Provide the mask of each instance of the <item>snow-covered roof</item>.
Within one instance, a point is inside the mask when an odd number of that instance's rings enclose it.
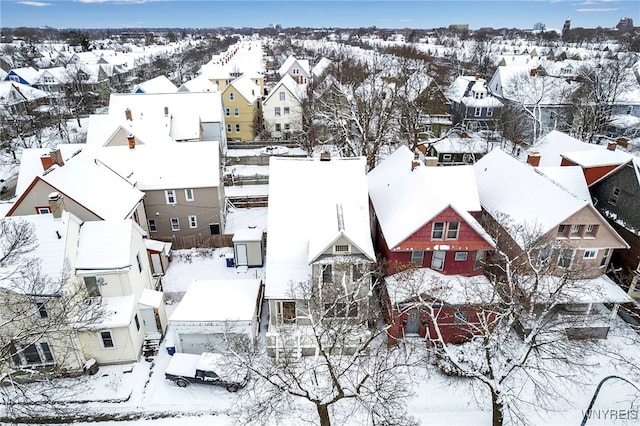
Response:
[[[164,292],[144,288],[142,291],[138,300],[138,304],[146,306],[155,308],[159,308],[163,302],[164,298]]]
[[[183,298],[169,318],[169,322],[197,322],[220,321],[251,321],[257,313],[258,296],[261,284],[259,279],[228,279],[226,280],[196,280],[189,287]]]
[[[309,75],[310,69],[309,60],[305,59],[297,59],[295,55],[290,55],[281,66],[278,71],[279,76],[284,76],[293,66],[297,64],[300,69],[304,71],[304,75]]]
[[[209,79],[203,75],[200,75],[182,84],[178,90],[178,91],[183,92],[185,91],[190,92],[211,92],[218,91],[218,86]]]
[[[250,76],[243,74],[243,75],[234,80],[230,84],[230,86],[239,92],[240,95],[246,99],[249,104],[253,104],[257,98],[261,96],[261,91],[260,86],[253,81]],[[227,91],[231,88],[229,87],[224,90]]]
[[[137,145],[133,150],[126,146],[118,146],[99,148],[94,149],[95,157],[134,184],[136,188],[143,191],[152,190],[219,187],[220,183],[219,160],[219,142],[182,142],[178,143],[161,144],[156,146],[144,145]]]
[[[578,198],[591,203],[591,197],[582,168],[578,166],[559,166],[557,167],[537,167],[536,171],[544,175],[571,193]]]
[[[316,159],[271,157],[269,172],[270,179],[269,190],[268,237],[266,267],[267,267],[265,297],[270,298],[290,298],[291,284],[307,281],[311,276],[311,262],[339,238],[345,238],[355,246],[371,261],[376,261],[369,229],[369,206],[367,192],[366,162],[364,158],[332,158],[329,162]]]
[[[234,242],[245,241],[261,241],[263,236],[263,230],[259,228],[248,228],[244,229],[239,229],[235,231],[232,241]]]
[[[389,247],[393,248],[401,243],[449,206],[453,207],[488,243],[493,244],[491,239],[477,222],[469,213],[481,211],[480,199],[476,187],[473,166],[429,167],[421,164],[412,170],[414,155],[407,147],[402,146],[368,173],[369,195],[385,239]]]
[[[284,87],[299,101],[303,100],[306,96],[306,85],[299,85],[289,74],[285,74],[282,78],[273,88],[267,97],[264,101],[265,104],[268,104],[270,99],[277,96],[280,87]]]
[[[162,252],[166,254],[170,254],[172,244],[170,242],[166,242],[145,238],[144,241],[146,249],[151,251]]]
[[[518,244],[522,244],[521,237],[514,226],[509,226],[508,221],[513,221],[515,225],[522,225],[532,232],[539,231],[544,234],[590,203],[573,195],[554,183],[543,175],[536,173],[532,167],[518,161],[499,148],[496,148],[484,156],[473,166],[475,173],[479,196],[483,207],[507,229]],[[506,214],[507,218],[500,215]]]
[[[313,76],[318,77],[322,75],[332,63],[331,60],[325,57],[322,57],[316,64],[312,69],[311,72]]]
[[[493,286],[489,280],[483,275],[468,277],[456,275],[445,275],[428,268],[415,268],[400,272],[385,278],[385,282],[390,300],[393,305],[405,303],[420,303],[420,300],[425,301],[437,300],[452,305],[470,305],[489,304],[498,300]]]
[[[117,174],[111,169],[99,161],[86,149],[65,160],[64,166],[53,165],[47,172],[42,172],[35,178],[44,181],[64,196],[73,200],[104,220],[119,220],[127,218],[145,195],[122,176]],[[15,203],[19,204],[26,195],[26,190]],[[91,185],[86,185],[87,179],[91,179]],[[35,170],[32,163],[30,169]]]
[[[540,154],[540,161],[539,166],[543,167],[550,166],[560,166],[562,159],[561,154],[567,152],[598,149],[597,145],[585,143],[575,138],[557,130],[553,130],[538,140],[538,143],[527,151],[528,153],[537,152]]]
[[[23,149],[21,159],[18,177],[16,185],[16,195],[19,196],[25,191],[37,176],[41,176],[44,172],[43,165],[40,159],[43,155],[47,154],[52,150],[49,148],[30,148]],[[85,144],[60,144],[55,148],[60,150],[62,155],[63,161],[67,162],[73,155],[84,148]]]
[[[31,102],[40,99],[46,98],[50,96],[47,92],[27,85],[9,81],[2,81],[0,84],[0,105],[4,107],[10,106],[26,102]]]
[[[136,85],[133,90],[134,93],[153,93],[155,94],[172,93],[176,92],[178,89],[165,75],[161,75]]]
[[[16,68],[9,70],[9,74],[13,73],[21,77],[25,81],[29,84],[34,84],[38,79],[41,73],[41,72],[32,67],[23,67],[21,68]]]
[[[561,303],[628,303],[634,301],[621,287],[614,282],[606,275],[602,274],[596,278],[571,280],[565,283],[565,278],[556,276],[548,275],[542,276],[539,280],[531,279],[523,279],[523,284],[537,287],[538,303],[546,303],[550,302]],[[558,291],[556,290],[562,286],[562,290]]]
[[[32,252],[24,254],[26,258],[32,257],[39,260],[42,273],[46,275],[53,280],[52,286],[40,289],[41,294],[50,294],[58,289],[59,280],[63,278],[63,274],[65,254],[65,246],[70,222],[80,223],[79,219],[65,211],[60,218],[54,218],[52,214],[33,215],[17,217],[6,217],[1,220],[9,222],[26,222],[31,224],[38,245]],[[34,290],[31,286],[25,288],[20,285],[11,282],[15,275],[25,271],[14,271],[11,265],[6,266],[1,272],[0,286],[21,293],[30,292]]]
[[[618,165],[626,163],[632,159],[631,155],[620,150],[610,150],[605,147],[597,145],[596,149],[588,150],[583,150],[571,152],[562,152],[560,156],[584,168]]]
[[[432,146],[440,153],[466,153],[483,154],[489,151],[490,143],[485,136],[475,133],[468,138],[461,137],[456,134],[452,134],[447,137],[434,139],[435,143],[428,140],[421,142],[421,145]]]
[[[108,221],[93,221],[85,222],[81,228],[77,251],[76,264],[76,272],[99,270],[105,271],[116,270],[123,270],[131,267],[131,255],[132,237],[134,230],[132,220],[112,220]]]
[[[173,136],[179,135],[171,135],[171,130],[174,126],[164,125],[154,125],[151,121],[138,123],[133,123],[127,120],[123,117],[117,117],[106,114],[93,114],[89,116],[86,144],[92,146],[128,145],[127,136],[134,135],[136,139],[136,144],[152,144],[156,145],[164,143],[171,143],[175,142]],[[188,128],[186,137],[195,135],[194,131]],[[193,118],[189,120],[192,122]]]
[[[123,296],[102,297],[99,304],[101,311],[100,318],[82,327],[83,329],[94,330],[118,328],[126,327],[130,324],[135,308],[135,294]]]

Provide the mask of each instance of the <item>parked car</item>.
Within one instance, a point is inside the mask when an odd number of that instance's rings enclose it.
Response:
[[[248,378],[248,370],[239,367],[237,363],[231,362],[227,356],[215,353],[202,353],[201,355],[182,353],[175,353],[165,371],[165,378],[175,382],[178,387],[185,387],[192,383],[201,383],[225,387],[227,391],[234,392],[245,386]]]

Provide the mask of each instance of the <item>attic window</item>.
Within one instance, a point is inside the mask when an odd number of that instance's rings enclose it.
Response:
[[[341,245],[335,245],[334,250],[335,253],[348,253],[350,252],[350,248],[349,245],[345,245],[343,244]]]

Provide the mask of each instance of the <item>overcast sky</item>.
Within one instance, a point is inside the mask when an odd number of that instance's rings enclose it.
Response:
[[[309,27],[364,27],[375,26],[381,28],[430,28],[447,26],[451,24],[468,24],[472,30],[482,27],[531,29],[536,22],[542,22],[549,28],[561,29],[565,18],[571,17],[572,27],[594,28],[599,26],[607,28],[614,27],[621,17],[631,17],[636,26],[640,25],[640,2],[607,0],[588,1],[540,0],[470,0],[358,1],[314,1],[304,0],[280,1],[264,0],[260,1],[174,0],[0,0],[0,24],[4,27],[28,26],[32,27],[81,28],[172,27],[184,28],[231,27],[254,27],[261,28],[276,24],[286,27],[302,26]]]

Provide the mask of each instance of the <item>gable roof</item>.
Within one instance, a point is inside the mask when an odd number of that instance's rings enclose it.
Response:
[[[15,68],[10,70],[6,78],[8,80],[11,75],[17,75],[29,85],[33,84],[37,81],[40,76],[41,72],[32,67],[23,67],[21,68]]]
[[[617,166],[626,163],[631,160],[632,156],[625,152],[618,150],[610,150],[605,147],[599,145],[595,145],[594,149],[569,152],[564,152],[560,154],[562,158],[566,159],[584,168],[600,167],[605,166]]]
[[[293,66],[297,64],[302,71],[308,76],[310,71],[309,60],[305,59],[299,59],[294,55],[290,55],[281,66],[278,71],[279,76],[284,76]]]
[[[371,262],[376,261],[369,226],[369,206],[367,192],[366,162],[364,158],[335,158],[330,161],[320,161],[316,159],[271,157],[269,171],[270,179],[269,190],[268,239],[266,261],[267,268],[265,298],[289,298],[290,284],[310,280],[312,268],[310,262],[318,258],[319,254],[333,242],[342,237],[353,243]],[[337,206],[341,207],[340,214]]]
[[[578,166],[559,166],[555,167],[537,167],[535,170],[539,173],[547,177],[560,186],[578,198],[585,201],[591,202],[591,197],[582,168]]]
[[[385,239],[390,249],[396,247],[445,209],[450,206],[483,238],[493,246],[493,241],[469,212],[477,212],[482,209],[475,183],[475,176],[472,166],[429,167],[421,164],[411,171],[414,155],[406,146],[402,146],[368,173],[369,195]]]
[[[99,270],[103,271],[116,270],[125,270],[131,267],[131,242],[134,229],[133,220],[123,220],[97,221],[85,222],[81,228],[78,243],[76,262],[76,273],[82,273],[82,271],[90,271],[95,274]]]
[[[280,81],[276,84],[268,95],[263,102],[264,104],[268,104],[271,99],[274,98],[279,91],[280,88],[284,88],[300,103],[306,96],[306,85],[301,85],[297,84],[293,78],[289,74],[285,74]]]
[[[256,100],[261,94],[260,86],[253,81],[250,76],[246,75],[242,75],[234,80],[226,87],[224,91],[225,93],[233,88],[250,104],[253,104]]]
[[[495,148],[488,154],[483,157],[473,166],[478,186],[478,191],[482,205],[491,215],[502,224],[518,244],[524,244],[520,239],[521,235],[506,222],[512,221],[516,224],[524,226],[531,231],[539,230],[544,235],[567,218],[586,206],[591,206],[590,202],[579,198],[568,192],[544,176],[535,172],[533,168],[527,164],[521,163],[499,148]],[[508,215],[503,218],[500,213]]]
[[[553,130],[541,138],[535,146],[527,150],[528,153],[537,152],[540,154],[540,161],[539,166],[543,167],[550,166],[560,166],[562,159],[561,154],[566,152],[597,149],[597,145],[585,143],[565,133],[555,130]]]
[[[133,90],[134,93],[154,93],[158,94],[167,93],[175,93],[178,89],[165,75],[161,75],[136,85]]]

